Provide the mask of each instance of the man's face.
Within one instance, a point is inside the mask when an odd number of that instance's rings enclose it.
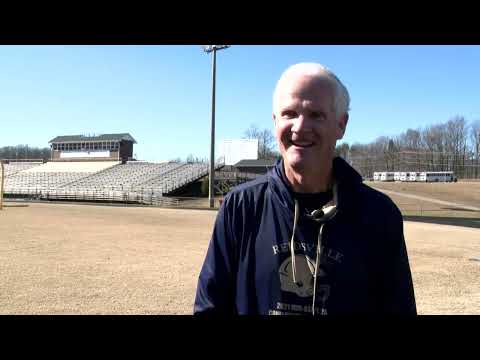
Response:
[[[349,116],[345,114],[337,118],[333,104],[333,87],[327,79],[320,79],[304,75],[294,75],[289,81],[285,81],[279,91],[277,105],[273,115],[275,126],[275,133],[285,165],[296,172],[302,173],[320,168],[319,164],[332,158],[337,140],[342,139]]]

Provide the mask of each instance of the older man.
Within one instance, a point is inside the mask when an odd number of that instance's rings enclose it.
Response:
[[[273,96],[273,118],[276,136],[282,157],[267,175],[234,188],[226,197],[218,214],[206,257],[199,278],[194,308],[194,314],[214,313],[223,314],[311,314],[315,315],[369,313],[417,314],[410,268],[403,233],[403,223],[400,211],[388,197],[363,184],[361,176],[341,158],[334,158],[335,142],[343,137],[348,122],[349,96],[347,89],[333,73],[320,64],[302,63],[288,67],[279,80]]]

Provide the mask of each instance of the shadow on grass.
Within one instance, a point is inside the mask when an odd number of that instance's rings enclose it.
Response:
[[[407,215],[402,217],[406,221],[422,222],[427,223],[447,225],[460,226],[474,228],[480,228],[480,218],[473,218],[451,217],[445,217],[423,216],[413,216]]]

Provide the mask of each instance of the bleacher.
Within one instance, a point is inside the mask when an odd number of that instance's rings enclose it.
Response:
[[[19,155],[1,161],[5,164],[4,173],[4,193],[6,198],[79,200],[132,202],[154,204],[175,203],[175,196],[197,193],[206,189],[197,182],[209,174],[209,164],[200,162],[163,161],[159,162],[141,161],[137,160],[133,148],[137,141],[128,133],[116,133],[114,134],[99,134],[63,135],[57,136],[48,142],[50,146],[50,161],[34,158],[17,159]],[[225,156],[218,158],[221,163],[215,166],[216,171],[225,165]]]
[[[11,162],[4,164],[5,177],[7,177],[15,174],[19,172],[33,168],[39,166],[43,164],[43,162]]]
[[[129,190],[133,191],[148,180],[161,177],[165,174],[181,166],[181,164],[172,162],[160,163],[136,162],[132,161],[125,164],[118,165],[100,172],[94,174],[75,182],[70,183],[64,187],[71,189],[84,189],[89,188],[119,190]]]
[[[39,166],[34,167],[24,171],[26,173],[88,173],[92,174],[109,168],[121,163],[117,161],[104,161],[100,162],[84,161],[78,162],[48,162],[43,164]]]
[[[166,194],[171,192],[206,175],[208,175],[209,165],[204,163],[177,163],[180,165],[175,170],[167,173],[163,176],[150,180],[141,184],[141,187],[147,189],[151,189],[155,192]]]
[[[26,168],[10,175],[5,178],[5,194],[14,194],[33,195],[37,197],[47,199],[64,199],[110,201],[124,201],[146,203],[164,203],[164,196],[188,184],[208,175],[209,167],[208,163],[164,162],[160,163],[133,161],[129,161],[124,164],[117,162],[51,162]],[[224,164],[217,164],[216,169],[220,168]]]
[[[118,164],[118,162],[74,162],[68,163],[46,162],[48,163],[27,167],[25,164],[25,169],[13,173],[5,177],[5,193],[18,194],[38,194],[48,190],[54,190],[60,188],[64,185],[75,181]]]
[[[24,171],[5,178],[5,193],[15,193],[20,192],[22,193],[27,190],[37,191],[60,188],[63,185],[90,175],[92,173],[76,172],[35,172],[29,173]]]

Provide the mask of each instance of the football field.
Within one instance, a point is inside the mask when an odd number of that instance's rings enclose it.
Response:
[[[217,211],[66,204],[31,203],[21,207],[7,206],[0,214],[0,314],[191,314],[197,281]],[[418,312],[422,314],[480,314],[480,229],[406,221],[405,233],[416,293]]]

